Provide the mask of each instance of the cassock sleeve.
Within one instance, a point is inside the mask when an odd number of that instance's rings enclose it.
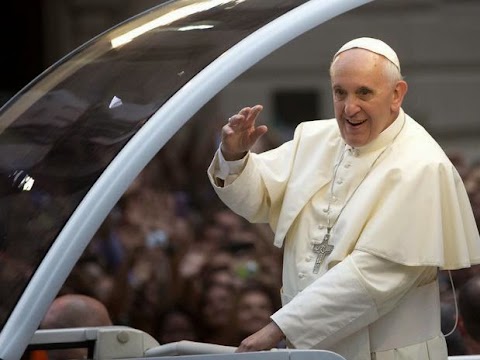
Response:
[[[210,171],[213,179],[219,179],[224,180],[223,186],[226,186],[232,183],[244,169],[249,153],[239,160],[233,161],[226,161],[219,147],[215,155],[213,165]]]
[[[373,322],[383,315],[391,311],[407,292],[414,287],[427,283],[435,279],[437,269],[433,267],[403,265],[360,251],[354,251],[353,253],[301,292],[291,301],[270,317],[281,329],[290,343],[296,348],[306,349],[313,348],[327,348]]]

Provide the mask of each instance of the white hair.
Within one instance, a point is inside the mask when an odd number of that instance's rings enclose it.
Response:
[[[384,65],[384,72],[386,76],[392,83],[396,83],[399,81],[403,80],[403,77],[400,71],[396,65],[387,59],[384,59],[387,61],[383,61]]]

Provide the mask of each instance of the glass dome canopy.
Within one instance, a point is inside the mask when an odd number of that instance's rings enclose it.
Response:
[[[147,11],[93,39],[51,67],[9,101],[0,111],[0,145],[3,153],[0,159],[1,193],[0,286],[4,295],[0,300],[0,359],[19,358],[44,313],[93,234],[129,184],[154,155],[183,124],[204,104],[238,75],[283,44],[330,18],[369,1],[243,0],[181,0],[169,2]]]

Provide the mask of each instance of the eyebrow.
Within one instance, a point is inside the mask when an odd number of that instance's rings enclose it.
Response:
[[[355,91],[358,92],[364,92],[364,91],[372,93],[374,92],[373,89],[370,88],[366,86],[362,86],[360,87]]]

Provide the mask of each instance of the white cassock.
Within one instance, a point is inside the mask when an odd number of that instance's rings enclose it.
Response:
[[[226,162],[218,150],[208,171],[214,189],[225,204],[251,222],[268,222],[275,233],[274,245],[284,247],[282,306],[271,318],[284,332],[290,347],[305,349],[327,349],[338,353],[348,360],[432,359],[437,360],[448,359],[445,341],[440,329],[440,308],[437,275],[438,269],[458,269],[480,263],[480,239],[468,197],[459,174],[434,139],[418,124],[401,110],[397,119],[372,142],[360,148],[353,148],[343,142],[335,119],[304,122],[298,126],[293,139],[276,149],[260,154],[249,153],[244,159],[234,162]],[[333,225],[328,242],[334,250],[323,255],[313,251],[323,240],[328,227]],[[315,264],[323,256],[325,260],[313,271]],[[220,187],[218,179],[225,179],[225,185]]]

